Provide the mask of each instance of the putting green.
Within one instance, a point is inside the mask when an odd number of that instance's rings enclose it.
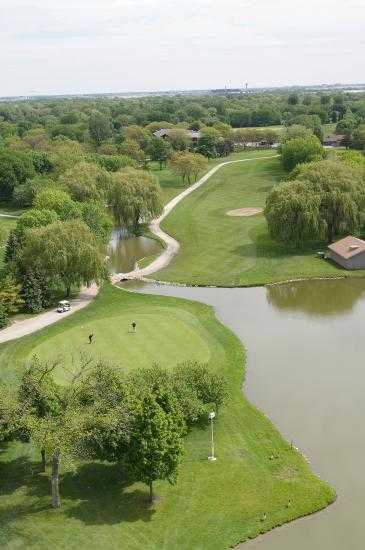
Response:
[[[167,367],[172,366],[176,363],[177,359],[181,362],[192,358],[207,363],[211,357],[206,332],[194,316],[182,310],[175,310],[172,316],[170,311],[163,308],[159,308],[147,313],[137,312],[132,318],[133,312],[129,311],[107,319],[103,318],[81,324],[77,327],[70,328],[44,341],[30,351],[28,357],[36,354],[43,359],[53,360],[59,358],[62,362],[62,366],[55,368],[55,378],[62,383],[67,382],[70,372],[80,359],[80,355],[86,356],[91,355],[96,359],[102,359],[126,371],[139,367],[149,366],[154,363],[158,363]],[[130,325],[133,320],[137,325],[136,333],[132,333]],[[92,345],[89,344],[88,337],[91,332],[94,336]]]

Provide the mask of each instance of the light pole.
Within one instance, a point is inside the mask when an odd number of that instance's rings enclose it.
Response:
[[[211,454],[208,458],[209,461],[216,461],[216,459],[214,451],[214,434],[213,421],[215,417],[216,416],[214,411],[213,411],[209,413],[209,419],[211,423]]]

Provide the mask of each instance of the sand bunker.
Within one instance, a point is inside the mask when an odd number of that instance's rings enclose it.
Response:
[[[227,215],[232,216],[244,216],[246,217],[255,215],[263,212],[263,208],[257,208],[249,207],[247,208],[243,208],[239,209],[231,210],[227,212]]]

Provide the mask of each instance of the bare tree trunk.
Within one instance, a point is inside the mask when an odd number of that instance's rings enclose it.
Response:
[[[60,455],[59,451],[55,451],[52,456],[52,465],[51,484],[52,500],[52,504],[53,508],[58,508],[61,506],[59,490],[59,479],[60,459]]]
[[[44,472],[46,471],[46,453],[45,449],[41,449],[41,471]]]
[[[149,485],[149,497],[150,503],[153,503],[154,498],[153,489],[153,482],[151,481]]]

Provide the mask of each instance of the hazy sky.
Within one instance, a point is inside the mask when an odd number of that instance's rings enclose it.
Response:
[[[272,85],[347,82],[365,82],[365,0],[0,0],[0,96],[29,94],[191,89],[244,85]]]

